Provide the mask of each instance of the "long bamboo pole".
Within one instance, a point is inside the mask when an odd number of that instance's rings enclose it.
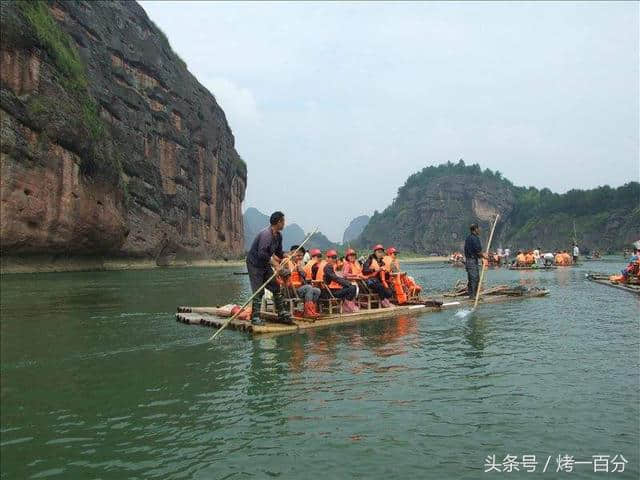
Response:
[[[474,311],[479,301],[479,297],[486,268],[484,260],[483,259],[481,273],[478,285],[475,299],[473,309]],[[488,260],[488,256],[493,236],[498,219],[500,214],[497,214],[491,230],[486,250],[487,262]]]
[[[234,315],[224,322],[220,328],[210,337],[209,341],[213,341],[242,311],[256,296],[260,292],[272,281],[284,264],[286,262],[282,261],[271,277],[260,287],[259,287]],[[316,227],[314,231],[305,238],[305,239],[298,247],[290,256],[295,256],[297,253],[308,241],[318,230],[319,227]]]

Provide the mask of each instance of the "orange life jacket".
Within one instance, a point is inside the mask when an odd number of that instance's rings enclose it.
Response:
[[[392,256],[391,255],[387,255],[383,258],[382,263],[383,261],[383,267],[386,271],[391,272],[398,271],[399,271],[399,266],[396,259]]]
[[[521,253],[522,254],[518,254],[516,258],[517,264],[523,265],[526,264],[526,259],[525,255]]]
[[[379,276],[382,280],[381,272],[382,274],[382,270],[379,263],[375,257],[371,261],[370,266],[370,270],[372,270],[372,273],[366,274],[365,275],[366,278],[373,278],[377,276]]]
[[[299,272],[298,273],[297,267],[291,259],[287,257],[282,262],[282,266],[290,271],[290,276],[284,278],[280,275],[276,276],[276,281],[280,286],[297,288],[302,285]]]
[[[409,292],[413,295],[414,295],[421,291],[421,287],[417,284],[413,278],[405,274],[406,275],[402,275],[402,280],[405,285],[409,290]]]
[[[285,264],[285,268],[287,268],[290,270],[291,274],[289,278],[289,284],[297,289],[299,287],[303,284],[299,270],[297,264],[293,262],[290,258],[284,260]]]
[[[305,277],[307,281],[311,281],[313,279],[312,270],[313,266],[318,262],[318,258],[315,258],[311,260],[304,266]]]
[[[392,282],[396,299],[399,304],[405,304],[407,301],[407,296],[405,291],[403,285],[401,277],[403,275],[397,274],[399,275],[392,275]]]
[[[327,264],[327,260],[323,260],[318,263],[318,267],[314,280],[319,281],[324,281],[324,268]]]
[[[361,275],[362,273],[362,269],[358,261],[356,260],[352,262],[347,261],[345,260],[343,268],[343,273],[346,275]]]
[[[324,282],[324,269],[327,265],[329,263],[325,260],[322,260],[318,265],[318,271],[317,269],[315,280],[318,281]],[[343,286],[334,281],[331,281],[328,286],[329,289],[341,289],[342,287]]]

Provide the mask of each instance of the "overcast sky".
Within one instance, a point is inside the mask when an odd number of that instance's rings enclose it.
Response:
[[[333,240],[339,240],[350,219],[388,206],[408,176],[426,166],[462,159],[499,171],[516,184],[550,188],[558,192],[607,184],[616,186],[639,178],[639,3],[610,3],[451,3],[171,2],[141,2],[151,19],[166,33],[174,50],[185,60],[190,71],[214,94],[227,116],[236,139],[236,149],[248,164],[248,185],[244,208],[254,206],[268,215],[278,208],[307,231],[317,225]]]

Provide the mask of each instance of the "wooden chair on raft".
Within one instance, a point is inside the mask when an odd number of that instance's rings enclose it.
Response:
[[[321,288],[321,290],[329,293],[329,298],[320,298],[319,303],[319,313],[331,315],[338,314],[342,314],[342,300],[335,298],[331,290],[324,282],[314,282],[314,286]]]
[[[304,300],[299,297],[294,287],[281,285],[281,289],[284,297],[284,302],[287,309],[292,317],[300,318],[304,307]],[[270,313],[277,314],[273,300],[268,300],[266,303],[265,311]]]
[[[370,310],[374,308],[379,308],[381,307],[379,295],[371,290],[364,280],[356,280],[359,289],[359,293],[357,299],[357,303],[360,308]]]

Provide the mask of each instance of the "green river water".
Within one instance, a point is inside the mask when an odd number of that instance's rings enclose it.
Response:
[[[544,478],[639,478],[640,303],[636,295],[585,281],[585,271],[616,272],[625,265],[618,257],[574,267],[544,272],[489,270],[488,284],[512,282],[549,287],[550,297],[483,306],[468,318],[458,318],[450,311],[336,327],[274,338],[254,339],[243,333],[227,330],[214,345],[207,341],[213,330],[175,322],[176,305],[213,305],[241,301],[248,293],[248,277],[230,274],[243,268],[195,268],[136,271],[7,275],[1,277],[1,479],[57,478],[84,479],[366,478],[476,478],[540,476]],[[443,291],[463,276],[465,270],[430,264],[406,264],[406,268],[429,291]],[[591,462],[594,455],[609,455],[609,470],[624,456],[624,473],[595,473],[593,464],[575,464],[573,473],[557,472],[557,456],[566,454],[581,462]],[[487,457],[493,455],[500,466],[506,456],[536,455],[536,471],[485,473]]]

